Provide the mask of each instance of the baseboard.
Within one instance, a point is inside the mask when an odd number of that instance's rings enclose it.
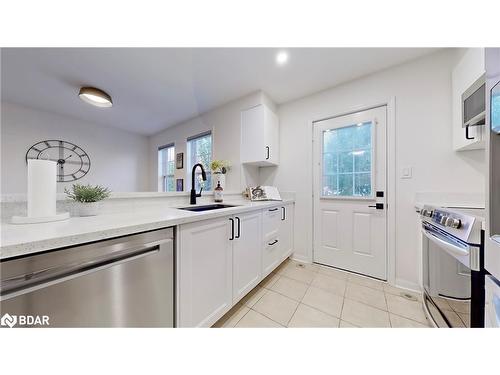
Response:
[[[400,288],[421,293],[422,291],[422,289],[420,285],[416,283],[410,282],[406,280],[400,279],[397,278],[395,281],[395,286]]]

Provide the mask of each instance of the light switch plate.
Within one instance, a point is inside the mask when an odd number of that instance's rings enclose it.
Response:
[[[408,179],[412,178],[412,167],[403,167],[401,173],[401,178],[404,179]]]

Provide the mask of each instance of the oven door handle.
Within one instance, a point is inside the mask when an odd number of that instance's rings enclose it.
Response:
[[[470,255],[470,246],[465,247],[461,247],[454,245],[447,241],[442,239],[436,235],[427,230],[422,229],[422,233],[431,241],[440,246],[445,250],[452,255],[461,257]]]

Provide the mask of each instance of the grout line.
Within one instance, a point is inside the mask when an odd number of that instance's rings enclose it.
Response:
[[[277,324],[283,327],[287,328],[287,326],[284,326],[284,325],[280,323],[263,313],[256,310],[252,308],[250,310],[254,311],[254,312],[259,314],[263,316]]]

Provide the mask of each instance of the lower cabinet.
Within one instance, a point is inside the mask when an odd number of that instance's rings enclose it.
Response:
[[[293,235],[294,207],[292,203],[278,207],[277,211],[274,210],[277,208],[269,209],[263,213],[264,217],[264,223],[269,223],[268,226],[264,225],[264,243],[262,259],[262,272],[264,277],[269,274],[288,257],[293,253]]]
[[[227,217],[180,225],[179,230],[179,243],[177,268],[178,272],[178,308],[177,327],[209,327],[232,307],[232,241],[230,241],[232,230],[231,222]]]
[[[178,235],[177,268],[178,272],[177,327],[210,327],[286,258],[291,255],[293,248],[293,203],[270,210],[260,210],[182,225],[178,226]],[[272,223],[272,230],[266,229],[266,223]],[[280,213],[279,220],[274,216]]]
[[[236,235],[233,244],[233,303],[236,303],[257,285],[261,280],[262,234],[262,212],[258,211],[235,216]]]

